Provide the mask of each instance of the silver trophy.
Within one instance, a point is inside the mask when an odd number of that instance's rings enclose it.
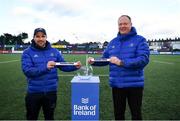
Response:
[[[78,71],[77,73],[78,77],[82,80],[89,80],[93,75],[93,69],[91,65],[88,65],[87,59],[87,55],[86,57],[86,66],[82,66]]]
[[[78,70],[77,74],[80,79],[86,80],[90,79],[93,75],[93,70],[92,66],[83,66]]]

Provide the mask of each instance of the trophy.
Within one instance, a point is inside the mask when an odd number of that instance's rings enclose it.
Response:
[[[93,75],[93,69],[91,65],[88,65],[87,58],[87,54],[86,57],[86,66],[83,66],[78,70],[77,75],[81,80],[89,80]]]
[[[79,78],[83,80],[87,80],[91,78],[93,75],[93,70],[92,66],[83,66],[78,70],[77,74]]]

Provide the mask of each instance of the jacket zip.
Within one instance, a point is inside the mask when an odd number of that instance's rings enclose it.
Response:
[[[47,92],[45,85],[46,81],[43,81],[43,85],[44,95],[46,95],[46,90]],[[43,51],[43,55],[45,62],[46,64],[47,62],[45,52],[46,51]]]

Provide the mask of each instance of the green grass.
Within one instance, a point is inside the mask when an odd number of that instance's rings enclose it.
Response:
[[[155,55],[150,57],[150,61],[149,65],[145,68],[145,84],[143,102],[143,118],[150,120],[161,120],[180,119],[180,56],[174,55],[159,55],[157,56]],[[20,58],[20,54],[0,54],[0,62],[4,61],[19,60],[19,61],[4,64],[0,63],[0,120],[9,120],[13,119],[18,120],[25,120],[25,110],[24,99],[26,92],[26,79],[21,70]],[[58,98],[57,105],[55,113],[55,119],[60,120],[71,120],[71,84],[70,82],[73,76],[60,76],[59,81]],[[108,83],[108,77],[100,76],[100,120],[114,120],[113,112],[113,108],[111,90]],[[85,61],[86,55],[64,55],[65,59],[69,61],[73,61],[73,60],[77,61],[80,60],[85,66]],[[94,67],[94,75],[108,75],[108,66],[104,67]],[[77,72],[73,72],[69,73],[59,71],[59,75],[70,75],[68,74],[76,75]],[[127,105],[126,119],[131,119],[128,107]],[[39,119],[43,119],[42,111],[41,113]],[[90,55],[89,56],[97,57],[100,55]]]

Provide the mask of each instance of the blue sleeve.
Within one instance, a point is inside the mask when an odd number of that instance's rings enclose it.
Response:
[[[109,48],[110,44],[109,43],[106,49],[105,49],[103,53],[102,58],[109,58]]]
[[[43,74],[48,72],[50,70],[47,69],[47,65],[43,65],[41,68],[35,67],[32,61],[31,56],[27,53],[24,52],[22,55],[21,62],[22,66],[21,64],[23,72],[27,77],[32,78],[30,77],[35,77],[43,75]]]
[[[75,67],[77,66],[58,66],[58,67],[61,71],[68,72],[75,71],[79,69]],[[58,62],[65,62],[65,61],[62,55],[58,52],[57,58]]]
[[[144,68],[149,62],[149,53],[150,55],[149,47],[147,43],[145,38],[143,39],[142,40],[138,45],[136,53],[136,57],[134,58],[130,58],[122,60],[124,65],[123,66],[127,68]]]

